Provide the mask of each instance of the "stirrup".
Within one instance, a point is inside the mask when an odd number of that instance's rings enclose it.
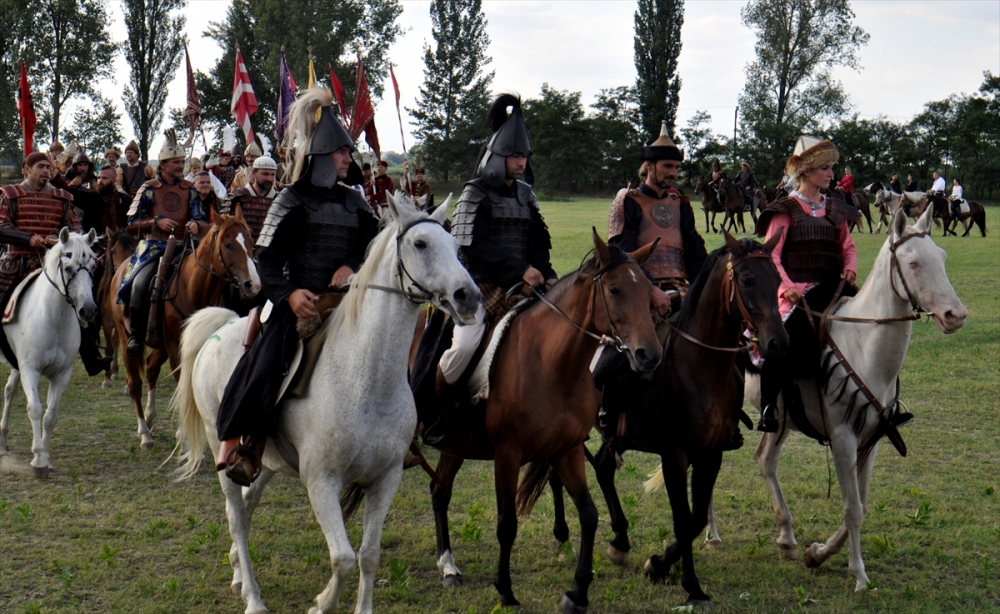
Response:
[[[143,344],[134,333],[133,335],[128,338],[126,349],[126,354],[130,356],[141,356],[143,352]]]
[[[247,443],[242,443],[228,453],[226,460],[225,470],[227,477],[240,486],[249,487],[260,475],[262,468],[262,462],[261,455],[263,447],[258,438],[253,438]]]
[[[777,432],[779,428],[779,424],[777,420],[774,416],[775,408],[771,405],[767,405],[761,412],[761,416],[756,428],[757,431],[768,433],[773,433]]]

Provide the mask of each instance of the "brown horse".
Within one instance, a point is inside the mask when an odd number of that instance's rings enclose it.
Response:
[[[125,350],[128,337],[123,305],[117,303],[117,293],[109,291],[108,302],[113,314],[126,371],[126,386],[136,411],[142,449],[152,449],[153,442],[149,427],[156,415],[155,391],[161,368],[168,357],[173,370],[179,363],[179,346],[182,323],[196,311],[205,307],[222,305],[222,289],[225,284],[233,284],[246,297],[254,296],[260,290],[260,281],[251,258],[254,246],[250,230],[244,221],[236,217],[222,215],[216,217],[208,232],[193,251],[187,251],[182,257],[177,271],[164,288],[161,316],[163,345],[152,348],[148,356],[129,356]],[[128,264],[127,260],[117,269],[111,288],[118,288]],[[144,413],[141,400],[143,377],[148,387],[147,405]],[[179,373],[174,372],[175,379],[179,378]]]
[[[867,222],[870,235],[873,231],[872,226],[872,213],[869,198],[863,193],[854,193],[854,204]],[[860,218],[849,223],[849,229],[851,233],[856,228],[863,232]]]
[[[705,214],[706,224],[706,233],[709,233],[709,215],[711,212],[711,232],[719,232],[715,225],[715,221],[717,213],[726,211],[723,202],[721,202],[715,189],[709,185],[708,181],[703,177],[700,176],[695,188],[695,194],[702,194],[702,207]]]
[[[927,199],[934,208],[934,216],[941,220],[943,228],[943,236],[951,235],[958,236],[955,229],[960,221],[964,229],[963,237],[969,236],[974,224],[979,227],[982,237],[986,237],[985,210],[981,204],[968,200],[969,211],[963,212],[956,218],[953,214],[950,200],[936,195],[927,195]]]
[[[497,501],[500,557],[495,584],[503,606],[518,606],[511,584],[510,557],[518,525],[517,515],[531,511],[531,492],[542,485],[550,467],[560,476],[579,510],[582,536],[573,589],[563,596],[560,606],[562,613],[585,613],[589,604],[587,591],[593,578],[592,563],[597,511],[587,487],[583,444],[597,418],[598,399],[589,364],[602,339],[616,339],[618,348],[626,352],[635,371],[651,372],[660,361],[661,351],[649,313],[652,287],[639,265],[655,250],[655,242],[629,254],[607,247],[594,230],[595,256],[576,272],[561,279],[547,294],[513,319],[493,361],[489,396],[475,405],[449,413],[447,442],[443,448],[436,471],[439,481],[431,487],[436,526],[438,564],[445,586],[461,585],[463,579],[452,554],[447,514],[454,480],[465,459],[493,460]],[[540,470],[526,472],[522,487],[518,488],[519,467],[530,462]],[[418,387],[418,400],[424,398]]]
[[[722,196],[723,202],[723,206],[726,216],[722,226],[723,231],[731,228],[732,232],[736,233],[736,222],[738,221],[743,233],[746,234],[746,229],[743,216],[745,207],[745,202],[741,189],[733,182],[724,176],[719,179],[719,191]],[[754,224],[756,224],[756,215],[751,207],[751,214]]]
[[[119,266],[124,262],[128,261],[137,244],[137,240],[126,231],[120,230],[113,233],[110,229],[105,232],[108,237],[108,243],[103,260],[98,291],[98,303],[100,314],[100,323],[106,340],[106,355],[112,356],[112,362],[105,374],[105,378],[101,385],[105,389],[111,388],[114,380],[119,379],[119,371],[117,357],[119,341],[113,313],[112,304],[108,302],[109,294],[113,294],[112,289],[112,280]]]
[[[780,277],[769,253],[781,235],[776,235],[764,245],[750,239],[736,240],[726,232],[725,245],[711,254],[684,300],[677,326],[665,342],[664,358],[652,381],[605,386],[604,400],[613,396],[616,404],[626,408],[627,426],[623,438],[614,430],[605,440],[592,461],[609,510],[614,536],[608,549],[609,559],[624,566],[630,549],[627,521],[614,484],[617,452],[635,450],[659,455],[673,518],[674,541],[662,556],[652,555],[644,565],[646,576],[655,581],[665,578],[674,563],[682,561],[683,573],[681,583],[689,596],[688,605],[710,605],[710,598],[702,591],[693,564],[692,543],[707,522],[714,484],[723,458],[723,445],[730,440],[743,402],[743,379],[736,367],[736,356],[742,349],[742,335],[747,329],[755,333],[757,346],[763,355],[783,355],[789,342],[778,311],[777,298]],[[554,533],[558,539],[568,535],[561,505],[561,485],[552,478],[556,515]],[[694,467],[691,476],[691,507],[688,500],[688,467]]]

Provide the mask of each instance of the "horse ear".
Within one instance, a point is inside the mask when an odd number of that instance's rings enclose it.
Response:
[[[229,217],[221,213],[211,214],[210,216],[212,220],[212,225],[217,227],[221,227],[223,222],[223,217]]]
[[[896,237],[902,237],[903,234],[907,226],[908,219],[906,214],[901,208],[896,214],[893,220],[893,231]],[[929,207],[928,207],[921,219],[933,210]]]
[[[63,227],[59,234],[59,241],[63,244],[67,244],[69,240],[69,231],[68,227]]]
[[[930,228],[933,216],[933,206],[928,206],[918,220],[915,226],[915,229],[920,232],[927,232]]]
[[[727,247],[731,253],[736,253],[740,251],[740,244],[729,232],[724,229],[723,231]]]
[[[610,251],[607,245],[596,231],[596,227],[592,227],[592,232],[596,255],[599,261],[603,264],[607,264],[610,260]]]
[[[392,194],[386,192],[387,202],[389,211],[392,218],[397,221],[401,219],[400,209],[400,205]]]
[[[784,227],[782,226],[765,242],[764,248],[768,253],[772,252],[775,247],[783,235]]]
[[[236,208],[232,215],[237,219],[243,222],[245,222],[245,220],[242,207],[237,207],[239,208]]]
[[[443,225],[447,219],[447,213],[451,198],[453,193],[449,193],[446,199],[439,206],[435,208],[430,217]]]
[[[91,246],[95,245],[97,241],[97,236],[96,229],[92,228],[89,232],[86,238],[87,238],[88,244]]]
[[[644,264],[653,253],[657,247],[660,240],[659,236],[653,242],[646,245],[628,255],[640,265]]]

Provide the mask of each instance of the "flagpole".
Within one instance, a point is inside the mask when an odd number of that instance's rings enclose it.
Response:
[[[399,102],[400,97],[399,93],[398,84],[395,78],[393,67],[390,62],[390,72],[396,95],[396,102],[397,116],[399,123],[404,162],[408,162],[407,157],[407,149],[405,143],[404,131]],[[404,173],[409,194],[413,198],[413,187],[410,178],[408,164],[404,164]]]

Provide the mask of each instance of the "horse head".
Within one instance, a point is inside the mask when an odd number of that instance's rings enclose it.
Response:
[[[458,323],[473,323],[481,297],[479,290],[458,258],[458,247],[453,237],[444,227],[451,193],[431,214],[416,209],[410,199],[398,200],[391,195],[387,195],[388,209],[393,224],[397,226],[395,238],[397,249],[397,275],[400,289],[409,296],[425,300],[449,314]]]
[[[927,312],[943,333],[952,334],[963,326],[968,315],[968,310],[957,296],[947,276],[945,269],[946,252],[934,243],[930,235],[933,213],[933,209],[928,207],[913,226],[908,226],[907,216],[901,211],[897,212],[893,222],[892,234],[888,240],[888,248],[894,260],[892,275],[893,288],[898,296]],[[901,283],[895,284],[897,277]]]
[[[788,348],[789,339],[779,312],[777,299],[781,278],[771,257],[771,252],[782,236],[784,229],[780,229],[764,244],[748,239],[738,241],[727,232],[724,233],[726,249],[729,253],[723,285],[729,289],[723,299],[728,301],[727,312],[733,314],[739,313],[754,336],[759,350],[765,357],[783,355]]]
[[[694,193],[696,194],[700,194],[704,191],[707,184],[703,176],[699,176],[695,186]]]
[[[97,234],[93,228],[85,235],[70,232],[65,226],[59,234],[59,241],[45,254],[44,274],[70,305],[81,322],[91,323],[97,315],[97,306],[93,297],[93,273],[96,263],[93,247],[97,242]]]
[[[594,295],[591,305],[593,322],[598,333],[623,342],[621,349],[625,352],[634,371],[641,373],[651,372],[660,362],[662,350],[649,314],[653,287],[640,266],[647,261],[657,247],[659,239],[631,253],[626,253],[614,248],[609,248],[597,233],[596,229],[592,229],[595,252],[595,258],[584,265],[577,274],[577,280],[591,279],[594,283]]]
[[[212,272],[237,288],[243,296],[248,298],[256,295],[261,290],[261,282],[252,258],[254,251],[254,243],[250,229],[240,217],[226,215],[217,215],[209,232],[199,245],[196,254],[200,262],[211,262],[208,266]]]

